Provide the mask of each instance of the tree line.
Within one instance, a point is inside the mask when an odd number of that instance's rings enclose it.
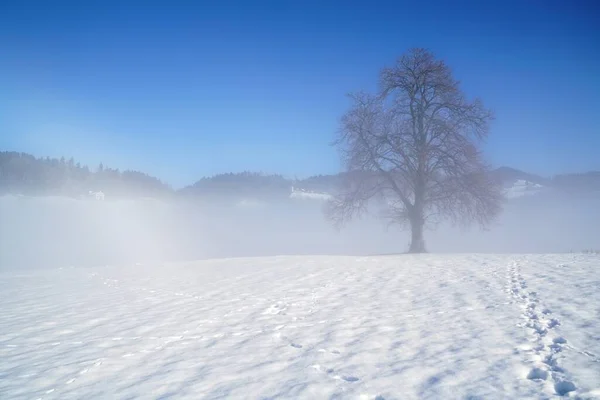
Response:
[[[171,194],[170,186],[143,172],[128,170],[123,171],[106,167],[101,163],[94,171],[71,158],[37,158],[30,154],[18,152],[0,152],[0,194],[45,195],[53,195],[73,197],[87,196],[91,192],[101,191],[112,197],[157,197]]]
[[[93,169],[76,161],[72,158],[39,158],[27,153],[2,151],[0,155],[0,195],[9,194],[18,194],[32,196],[41,196],[52,195],[78,198],[84,196],[88,196],[90,192],[102,192],[109,198],[164,197],[176,195],[191,196],[249,196],[263,198],[283,198],[289,196],[291,188],[295,186],[311,191],[325,192],[334,190],[339,180],[338,175],[319,175],[304,179],[288,179],[278,174],[267,174],[245,171],[238,173],[225,173],[202,178],[195,183],[176,191],[169,185],[154,177],[140,171],[112,169],[102,164]]]

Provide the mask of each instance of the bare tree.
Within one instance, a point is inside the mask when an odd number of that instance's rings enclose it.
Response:
[[[487,137],[489,124],[494,115],[477,100],[469,101],[461,91],[448,66],[425,49],[413,49],[399,59],[394,67],[381,70],[380,93],[373,95],[362,92],[350,95],[353,105],[342,118],[339,134],[334,144],[340,151],[346,171],[341,192],[328,204],[327,215],[337,226],[341,226],[353,217],[366,211],[372,200],[379,200],[384,207],[383,216],[395,223],[410,227],[412,235],[409,252],[425,252],[423,230],[446,220],[466,226],[472,222],[487,226],[502,209],[502,198],[500,189],[489,173],[478,146]]]

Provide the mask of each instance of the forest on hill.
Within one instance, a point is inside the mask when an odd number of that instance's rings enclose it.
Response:
[[[36,157],[28,153],[0,151],[0,195],[10,194],[32,196],[62,196],[78,198],[88,196],[92,193],[103,192],[108,198],[137,198],[141,197],[162,198],[174,196],[246,196],[274,198],[288,197],[293,187],[310,192],[325,193],[335,191],[340,181],[341,174],[329,175],[318,175],[302,179],[290,179],[278,174],[267,174],[246,171],[237,173],[227,173],[201,178],[196,182],[179,190],[174,190],[168,183],[141,171],[115,169],[101,164],[94,168],[82,164],[71,158]],[[503,185],[508,186],[518,180],[524,180],[569,192],[600,192],[600,171],[557,175],[551,178],[546,178],[507,167],[500,167],[492,172]]]

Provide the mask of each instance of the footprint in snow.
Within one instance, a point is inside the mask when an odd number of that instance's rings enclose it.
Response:
[[[549,346],[551,350],[555,352],[556,353],[558,353],[562,351],[562,346],[559,344],[554,343]]]
[[[539,352],[541,352],[544,348],[544,344],[540,344],[542,343],[538,344],[538,345],[534,347],[534,351]]]
[[[290,346],[295,348],[299,348],[298,349],[303,347],[302,345],[295,343],[291,343]]]
[[[325,373],[330,374],[334,372],[335,371],[331,368],[323,369],[320,365],[316,364],[317,365],[312,365],[312,369],[313,368],[318,371],[323,372],[327,372]]]
[[[576,390],[576,387],[572,382],[568,381],[559,381],[561,382],[557,382],[554,386],[555,390],[558,395],[563,396],[571,392]]]
[[[563,344],[567,343],[567,340],[565,338],[561,337],[558,337],[553,339],[553,343],[558,344]]]
[[[532,380],[546,380],[548,376],[548,372],[542,369],[538,368],[534,368],[527,374],[527,379]]]
[[[550,330],[551,329],[561,324],[560,323],[557,319],[552,319],[548,322],[547,326]]]

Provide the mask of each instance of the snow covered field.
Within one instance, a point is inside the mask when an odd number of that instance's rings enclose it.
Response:
[[[551,398],[559,393],[582,398],[600,398],[600,255],[567,254],[563,255],[442,255],[362,257],[281,257],[210,260],[185,264],[140,265],[112,267],[5,270],[0,273],[0,399],[250,398],[449,399],[500,399]]]

